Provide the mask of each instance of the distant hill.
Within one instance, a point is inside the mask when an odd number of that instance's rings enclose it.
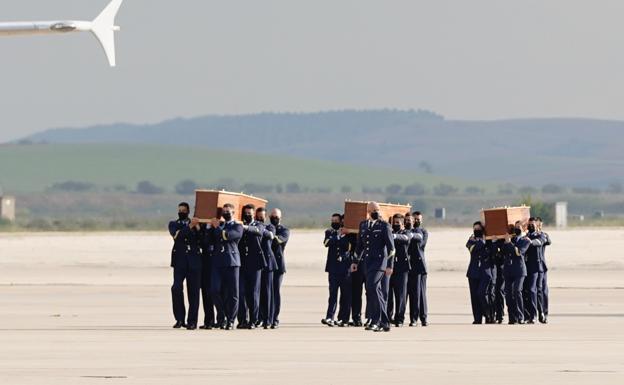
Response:
[[[320,160],[328,160],[411,172],[431,169],[434,174],[452,176],[470,180],[491,181],[506,181],[518,184],[540,185],[554,183],[572,186],[603,186],[611,182],[624,180],[624,122],[583,119],[531,119],[488,121],[452,121],[430,112],[385,110],[357,111],[342,111],[299,114],[263,114],[236,116],[209,116],[190,119],[176,119],[152,125],[117,124],[79,129],[52,129],[34,135],[26,139],[54,143],[121,143],[201,146],[210,148],[229,149]]]
[[[91,183],[96,188],[134,190],[138,182],[146,180],[168,192],[172,192],[180,181],[190,179],[203,187],[222,187],[238,189],[254,189],[264,190],[277,189],[277,185],[284,189],[308,191],[327,191],[340,192],[344,187],[358,193],[365,187],[385,189],[389,184],[396,183],[404,186],[418,182],[429,188],[440,183],[450,184],[459,188],[466,187],[466,183],[454,178],[434,176],[402,169],[390,170],[374,167],[363,167],[329,161],[302,159],[274,155],[215,150],[199,147],[168,146],[156,144],[64,144],[0,145],[0,185],[10,192],[42,192],[56,184],[68,181]]]

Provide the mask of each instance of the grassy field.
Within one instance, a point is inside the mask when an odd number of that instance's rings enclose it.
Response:
[[[0,184],[7,193],[43,191],[55,183],[71,180],[92,183],[100,187],[123,185],[133,190],[139,181],[147,180],[171,192],[177,183],[188,178],[208,187],[223,178],[232,178],[241,184],[248,183],[280,184],[297,183],[303,187],[316,188],[328,188],[338,192],[345,185],[359,192],[363,186],[384,188],[391,183],[406,185],[417,182],[429,187],[444,182],[462,189],[467,183],[451,178],[432,175],[373,168],[369,166],[360,167],[335,162],[290,158],[282,156],[261,155],[239,152],[215,151],[204,148],[151,145],[111,144],[38,144],[34,145],[0,145]]]

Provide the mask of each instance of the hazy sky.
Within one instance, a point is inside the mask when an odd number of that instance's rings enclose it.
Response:
[[[307,0],[221,0],[126,0],[118,18],[118,67],[110,70],[98,44],[89,33],[68,36],[0,38],[0,142],[50,127],[88,125],[120,121],[153,122],[179,116],[246,113],[264,111],[310,111],[330,109],[391,107],[431,109],[449,118],[480,119],[522,117],[573,116],[624,119],[624,0],[426,0]],[[1,20],[93,19],[109,0],[0,0]]]

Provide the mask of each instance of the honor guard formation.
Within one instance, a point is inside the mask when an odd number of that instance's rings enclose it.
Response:
[[[196,329],[198,325],[198,312],[201,291],[204,314],[203,324],[199,329],[218,329],[232,330],[237,320],[237,329],[254,329],[260,327],[274,329],[278,328],[281,303],[281,286],[286,267],[284,253],[289,237],[289,229],[281,224],[282,214],[280,209],[275,208],[270,212],[269,223],[266,223],[267,209],[248,204],[243,207],[242,223],[234,220],[236,208],[231,204],[222,205],[221,218],[213,218],[209,224],[201,224],[197,218],[189,218],[190,206],[183,201],[178,207],[178,219],[169,223],[169,232],[174,241],[171,260],[174,274],[174,282],[171,288],[173,311],[176,322],[174,328]],[[187,314],[185,307],[183,284],[186,279],[189,309]]]
[[[480,221],[473,224],[473,232],[466,245],[470,253],[470,261],[467,272],[469,284],[473,318],[473,324],[503,323],[505,301],[507,304],[508,324],[534,324],[537,318],[540,323],[548,323],[548,301],[547,268],[545,256],[546,247],[551,244],[550,236],[542,230],[542,219],[538,217],[530,217],[524,233],[523,223],[518,221],[502,239],[495,237],[486,241],[484,234],[484,225]]]
[[[178,205],[178,219],[169,223],[169,232],[174,241],[171,259],[174,281],[171,291],[175,328],[197,329],[200,293],[204,312],[202,329],[233,329],[235,324],[237,329],[278,329],[281,304],[281,287],[286,268],[284,252],[289,239],[290,230],[281,224],[282,216],[280,209],[271,210],[267,224],[267,209],[249,204],[242,206],[242,222],[235,221],[235,205],[224,204],[219,217],[205,224],[194,218],[189,218],[189,205],[184,202]],[[423,226],[423,215],[418,211],[392,215],[390,224],[380,215],[380,204],[370,201],[366,206],[367,219],[360,223],[357,233],[346,229],[343,214],[333,213],[330,228],[326,230],[323,244],[327,249],[325,271],[328,275],[329,296],[326,314],[320,323],[332,327],[364,327],[367,331],[388,332],[393,327],[404,327],[409,304],[409,327],[427,326],[427,267],[425,253],[429,234]],[[548,313],[547,269],[545,255],[546,247],[551,244],[550,237],[542,230],[542,218],[532,216],[527,222],[517,221],[504,236],[486,236],[485,227],[481,221],[473,223],[473,233],[466,244],[470,257],[467,275],[474,324],[502,323],[507,303],[508,324],[547,323]],[[183,285],[186,279],[189,308],[186,312]],[[363,292],[367,302],[363,307]]]
[[[427,230],[422,227],[422,214],[418,212],[393,215],[391,225],[381,218],[379,205],[374,201],[367,204],[368,219],[360,223],[358,234],[351,233],[344,228],[343,215],[338,213],[332,215],[330,228],[325,231],[324,245],[328,249],[325,270],[328,274],[329,296],[326,316],[321,320],[322,324],[332,327],[364,326],[366,330],[378,332],[389,332],[392,325],[399,327],[404,326],[406,309],[409,301],[409,326],[415,327],[419,320],[422,326],[427,326],[427,304],[426,285],[427,271],[425,259],[425,252],[428,236]],[[364,285],[366,294],[365,323],[362,322],[362,289]],[[334,318],[339,302],[338,319]]]

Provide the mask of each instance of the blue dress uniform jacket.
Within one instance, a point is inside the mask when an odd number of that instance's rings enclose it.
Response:
[[[199,233],[195,230],[189,228],[190,220],[179,220],[175,221],[170,221],[168,227],[170,235],[174,238],[174,244],[172,249],[170,267],[201,269],[201,258],[200,254],[201,238]]]
[[[286,271],[285,253],[284,252],[289,239],[290,234],[290,230],[282,225],[280,224],[275,227],[275,236],[272,242],[272,250],[276,260],[278,272],[285,273]]]
[[[214,251],[213,260],[214,266],[219,268],[224,267],[240,267],[241,265],[240,252],[239,254],[238,244],[243,235],[243,226],[237,222],[229,221],[231,222],[224,223],[223,226],[212,229],[214,242]]]
[[[482,275],[481,268],[481,261],[486,259],[489,255],[489,250],[486,246],[486,241],[481,238],[473,238],[471,237],[468,241],[466,245],[470,253],[470,260],[466,274],[467,278],[472,279],[481,279]]]
[[[351,245],[347,236],[343,236],[337,231],[333,229],[328,229],[325,231],[324,246],[328,249],[325,267],[325,272],[336,275],[348,275],[351,264]]]
[[[408,252],[410,256],[411,266],[412,273],[419,274],[427,274],[427,268],[425,254],[425,249],[427,244],[428,238],[428,231],[425,229],[420,227],[410,230],[414,234],[410,243]]]
[[[402,230],[393,234],[395,249],[395,254],[394,269],[393,274],[396,273],[397,274],[407,272],[411,270],[411,263],[408,251],[412,239],[414,235],[410,230]]]
[[[387,222],[379,220],[373,221],[362,221],[359,227],[359,236],[356,249],[356,253],[362,257],[364,261],[366,272],[384,271],[388,268],[394,268],[394,257],[395,249],[391,226]]]
[[[511,243],[504,243],[501,249],[503,255],[504,261],[503,273],[505,277],[525,277],[527,274],[527,268],[525,262],[525,256],[532,242],[526,237],[517,238],[519,237],[513,237]]]
[[[238,245],[239,251],[241,258],[241,268],[248,270],[260,270],[266,267],[267,265],[266,257],[262,246],[262,242],[265,230],[265,224],[253,220],[247,227],[242,236]]]
[[[542,253],[543,253],[543,246],[546,241],[546,238],[543,233],[537,232],[529,233],[527,235],[531,242],[529,249],[527,251],[526,257],[527,273],[530,274],[536,273],[540,273],[544,271],[544,265]]]

